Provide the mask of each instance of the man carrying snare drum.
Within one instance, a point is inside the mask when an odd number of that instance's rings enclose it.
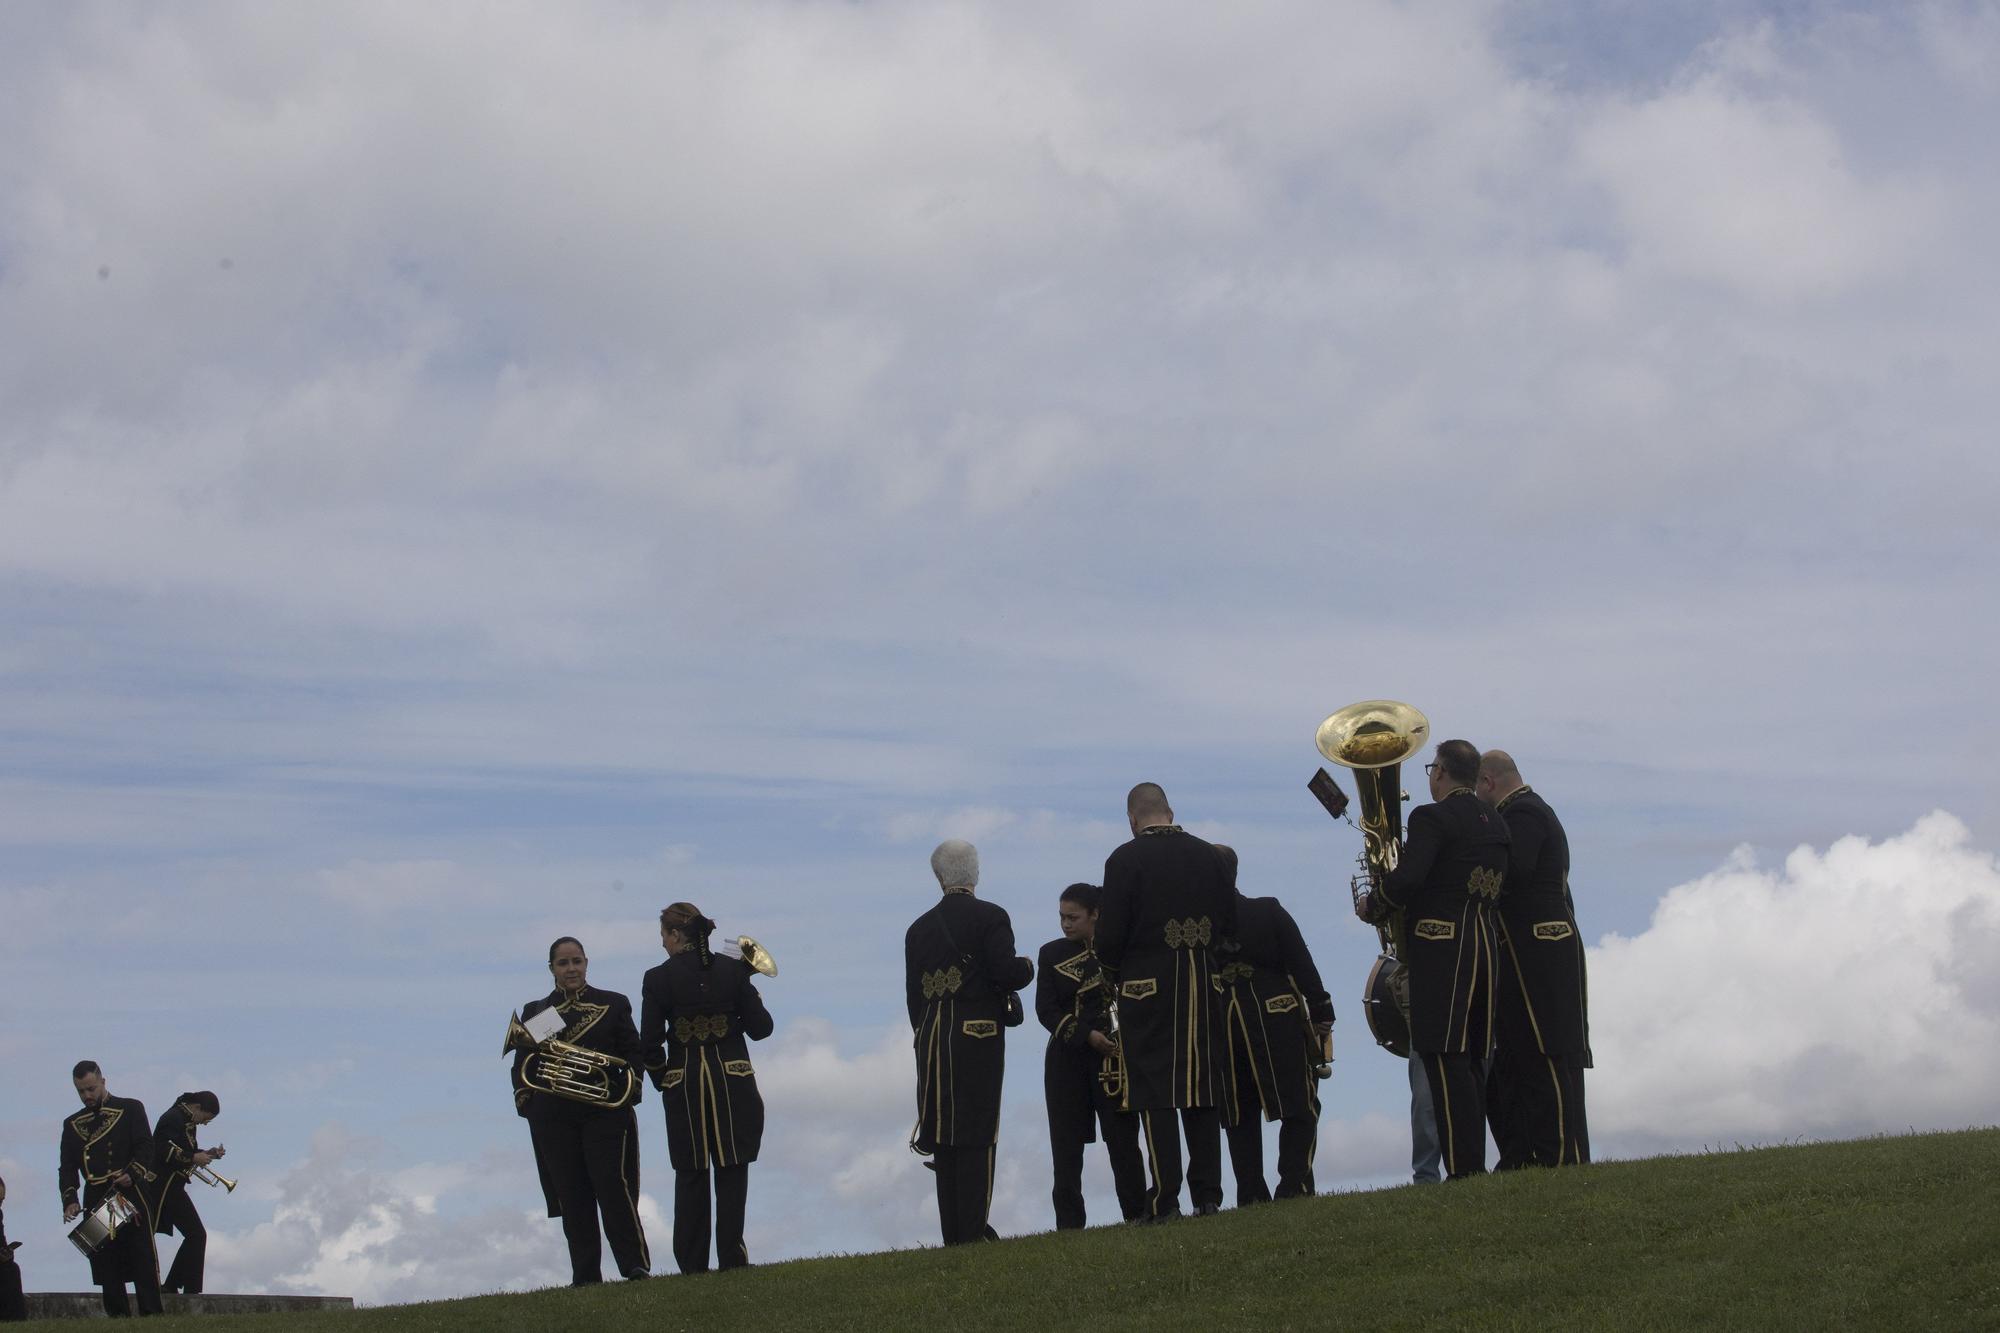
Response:
[[[144,1212],[141,1189],[154,1183],[152,1124],[141,1101],[110,1095],[98,1064],[83,1060],[73,1068],[73,1083],[83,1109],[62,1121],[59,1176],[65,1223],[72,1223],[116,1192],[139,1208],[138,1216],[118,1227],[114,1236],[89,1256],[93,1280],[101,1286],[105,1313],[112,1318],[130,1315],[124,1284],[133,1283],[140,1314],[159,1314],[163,1310],[151,1219]],[[79,1202],[79,1176],[83,1184]]]

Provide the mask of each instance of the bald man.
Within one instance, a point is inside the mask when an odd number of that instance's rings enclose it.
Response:
[[[1154,1222],[1178,1215],[1182,1183],[1181,1130],[1187,1137],[1186,1185],[1196,1215],[1217,1212],[1222,1202],[1220,1102],[1227,1050],[1220,1033],[1220,1001],[1212,952],[1236,934],[1234,882],[1215,846],[1181,829],[1161,787],[1143,782],[1128,793],[1127,816],[1134,836],[1107,858],[1095,946],[1108,979],[1116,980],[1125,1073],[1125,1108],[1139,1113],[1151,1163],[1148,1215]]]
[[[1511,835],[1510,857],[1498,914],[1500,944],[1496,993],[1495,1049],[1487,1084],[1488,1113],[1502,1169],[1579,1164],[1590,1161],[1584,1093],[1584,1070],[1590,1066],[1584,953],[1568,882],[1569,852],[1564,826],[1544,799],[1526,785],[1512,756],[1492,749],[1481,757],[1476,792],[1498,808]]]
[[[976,899],[980,859],[971,843],[954,839],[939,844],[930,860],[942,898],[908,927],[905,943],[907,1008],[915,1036],[919,1113],[911,1148],[932,1158],[942,1240],[947,1246],[987,1239],[1004,1071],[1005,996],[1029,984],[1035,971],[1029,959],[1017,955],[1009,915],[1000,906]]]

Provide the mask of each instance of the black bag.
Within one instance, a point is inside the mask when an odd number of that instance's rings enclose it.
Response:
[[[1018,1027],[1024,1022],[1025,1016],[1024,1008],[1018,990],[999,991],[1001,1003],[1001,1021],[1004,1027]],[[959,953],[961,962],[968,974],[984,971],[977,967],[973,958],[961,949],[945,921],[940,903],[939,910],[940,924],[952,949]]]

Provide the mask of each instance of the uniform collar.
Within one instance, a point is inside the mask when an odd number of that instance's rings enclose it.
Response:
[[[1139,836],[1170,833],[1181,833],[1185,830],[1178,824],[1168,823],[1170,824],[1154,825],[1141,830]]]
[[[1532,788],[1526,784],[1522,784],[1509,793],[1497,804],[1496,808],[1504,811],[1507,806],[1521,796],[1532,794]]]

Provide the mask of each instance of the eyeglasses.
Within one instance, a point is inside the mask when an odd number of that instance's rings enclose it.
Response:
[[[1424,765],[1424,771],[1427,777],[1434,777],[1439,769],[1441,764],[1437,761],[1432,761]]]

